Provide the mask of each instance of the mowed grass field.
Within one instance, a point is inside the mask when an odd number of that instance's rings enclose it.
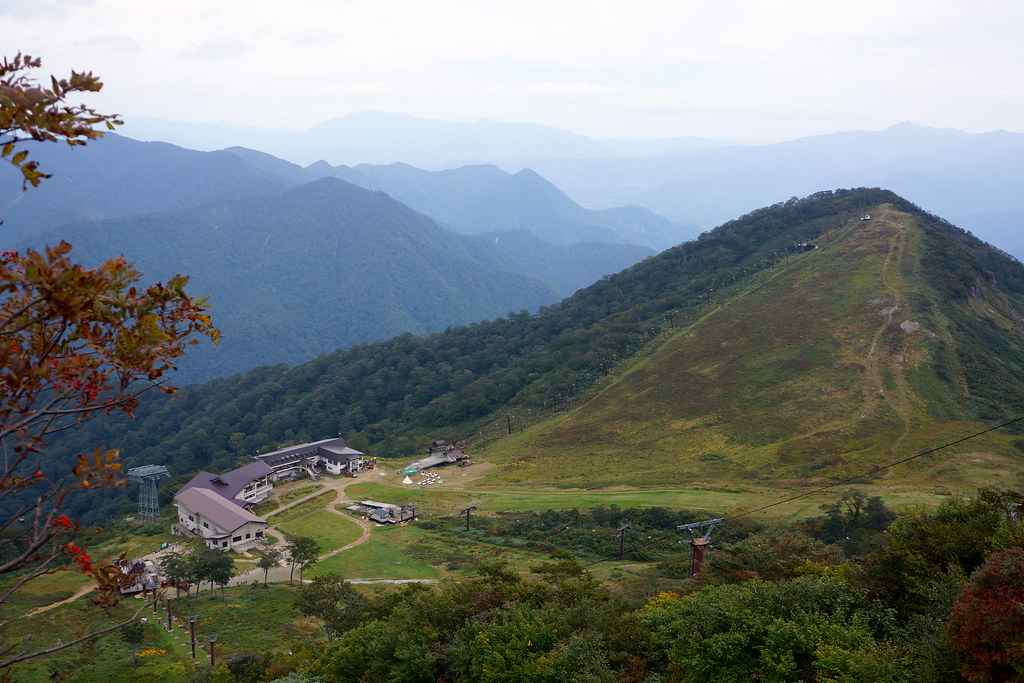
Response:
[[[358,539],[361,534],[361,528],[354,522],[326,509],[320,509],[306,514],[290,521],[280,524],[277,528],[289,535],[315,538],[319,544],[322,552],[333,550],[344,546]]]
[[[817,488],[793,483],[767,482],[760,483],[746,482],[726,489],[613,487],[596,489],[576,489],[545,487],[531,488],[513,484],[460,488],[446,484],[427,487],[413,487],[390,483],[369,482],[352,485],[346,491],[352,497],[395,503],[416,503],[422,516],[455,515],[468,505],[477,505],[481,515],[491,511],[517,511],[578,508],[583,509],[601,505],[616,505],[622,508],[658,506],[706,513],[711,516],[734,516],[768,505],[774,506],[755,515],[759,521],[792,521],[820,514],[820,505],[836,500],[848,489],[855,488],[870,496],[881,495],[888,505],[898,509],[921,504],[936,504],[955,491],[933,486],[918,486],[913,483],[891,483],[876,477],[815,493],[778,505],[774,503],[813,491]],[[966,481],[962,492],[971,492],[977,487]]]
[[[425,561],[418,559],[408,551],[408,546],[418,531],[411,527],[377,527],[368,541],[356,547],[320,561],[305,573],[310,577],[330,573],[336,573],[347,579],[438,579],[443,575]]]

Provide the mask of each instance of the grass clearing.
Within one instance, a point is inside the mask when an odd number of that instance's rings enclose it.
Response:
[[[174,614],[196,615],[199,662],[205,662],[207,634],[218,634],[216,648],[218,657],[237,652],[269,652],[286,653],[310,638],[319,638],[319,631],[314,625],[299,616],[292,606],[297,588],[286,585],[254,586],[228,588],[222,600],[220,591],[171,600]],[[102,636],[78,646],[16,665],[12,671],[14,680],[31,682],[52,680],[51,674],[60,680],[87,683],[98,681],[131,680],[180,682],[186,680],[186,668],[193,668],[186,627],[175,626],[173,635],[168,633],[166,613],[161,605],[155,615],[148,606],[140,614],[148,619],[142,644],[137,665],[133,667],[130,652],[117,632]],[[98,626],[126,618],[142,605],[141,600],[128,598],[116,607],[109,617],[85,599],[17,622],[18,628],[33,634],[33,642],[44,647]]]
[[[306,572],[309,577],[329,573],[336,573],[347,579],[362,578],[403,579],[434,579],[443,576],[428,563],[416,558],[407,548],[411,538],[411,533],[415,533],[412,527],[382,527],[366,542],[352,549],[320,561]]]
[[[286,510],[277,513],[266,518],[271,525],[277,525],[295,519],[311,512],[327,506],[337,498],[339,492],[331,490],[318,495],[311,499]]]
[[[278,509],[281,505],[280,501],[276,499],[271,498],[258,503],[254,510],[254,513],[261,517],[265,517],[273,511]]]
[[[324,488],[325,484],[313,484],[286,491],[279,496],[280,505],[286,505],[299,499],[309,495]]]
[[[329,510],[322,509],[311,512],[291,521],[282,523],[278,528],[286,534],[294,536],[304,536],[315,538],[319,544],[322,552],[333,550],[344,546],[358,539],[361,534],[361,529],[358,524]]]

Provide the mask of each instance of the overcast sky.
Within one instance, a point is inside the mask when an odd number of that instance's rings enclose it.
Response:
[[[841,130],[878,130],[902,121],[979,132],[998,129],[1024,132],[1024,39],[1024,4],[1016,0],[869,0],[842,3],[819,0],[635,0],[289,0],[0,0],[0,42],[8,56],[18,50],[43,58],[45,74],[90,69],[107,84],[92,104],[102,111],[186,121],[223,121],[261,127],[304,129],[342,114],[369,109],[456,121],[493,120],[542,123],[598,138],[648,139],[685,135],[741,141],[777,141]]]

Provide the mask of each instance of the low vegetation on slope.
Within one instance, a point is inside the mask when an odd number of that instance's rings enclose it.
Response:
[[[737,480],[800,479],[850,476],[977,429],[976,418],[995,420],[1024,413],[1018,392],[1021,332],[1021,299],[984,278],[970,284],[929,262],[947,243],[920,217],[886,204],[871,207],[869,220],[854,218],[817,240],[818,249],[780,260],[775,267],[735,279],[677,330],[662,334],[657,348],[634,359],[617,380],[564,416],[495,446],[492,452],[527,463],[503,478],[519,482],[542,483],[726,485]],[[916,479],[922,486],[942,485],[972,488],[969,471],[983,467],[983,477],[1016,477],[1021,454],[1004,434],[966,444],[947,455],[887,476]]]

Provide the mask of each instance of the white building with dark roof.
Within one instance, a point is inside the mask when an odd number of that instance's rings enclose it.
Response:
[[[245,466],[220,475],[207,472],[200,472],[189,481],[181,490],[196,487],[212,491],[225,498],[233,500],[239,505],[254,505],[271,494],[274,470],[264,462],[256,461]]]
[[[354,474],[364,469],[363,453],[347,447],[344,438],[333,438],[289,447],[269,453],[253,456],[256,461],[265,463],[273,469],[275,479],[284,479],[293,478],[304,474],[316,480],[320,472],[326,471],[334,475]]]
[[[203,538],[208,547],[224,550],[244,550],[260,542],[264,537],[268,523],[239,504],[234,500],[202,486],[186,486],[175,495],[174,503],[178,510],[180,525],[192,533]]]

